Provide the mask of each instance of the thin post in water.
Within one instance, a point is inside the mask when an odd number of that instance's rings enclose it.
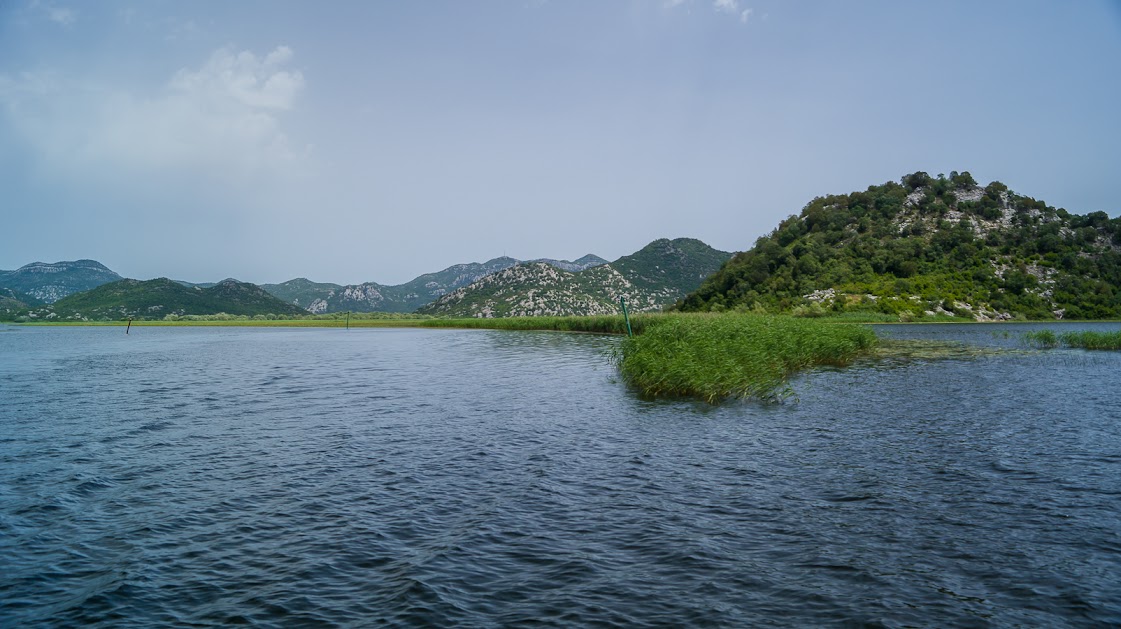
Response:
[[[346,329],[349,330],[349,323],[350,311],[347,311],[346,318]]]
[[[625,302],[625,298],[622,296],[620,296],[620,302],[624,316],[626,324],[627,329],[628,337],[633,337],[633,334],[630,321],[629,316]]]
[[[130,317],[128,321],[128,323],[126,327],[126,335],[129,334],[129,331],[131,327],[132,318]]]

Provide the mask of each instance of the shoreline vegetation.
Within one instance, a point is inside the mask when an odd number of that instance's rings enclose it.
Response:
[[[630,317],[635,337],[624,339],[611,356],[624,382],[646,397],[691,397],[713,403],[726,399],[754,399],[771,402],[781,401],[793,394],[787,382],[796,373],[819,366],[845,366],[857,359],[957,356],[970,353],[958,347],[913,347],[905,341],[880,341],[868,323],[840,317],[805,318],[751,313],[646,313]],[[219,315],[184,317],[177,320],[133,320],[131,327],[171,327],[192,326],[235,327],[380,328],[479,329],[522,331],[547,331],[626,335],[626,321],[622,315],[567,317],[449,318],[381,313],[352,313],[348,322],[345,312],[298,319],[235,317]],[[1121,349],[1121,332],[1061,331],[1046,329],[1023,332],[1024,343],[1043,349],[1058,347],[1111,350]],[[31,326],[127,326],[129,321],[89,322],[57,322],[17,324]]]
[[[635,336],[624,340],[613,356],[623,380],[644,395],[655,397],[694,397],[713,403],[726,398],[753,398],[770,401],[782,400],[791,393],[785,383],[792,374],[819,365],[845,365],[858,356],[868,353],[877,344],[876,334],[866,325],[775,315],[716,313],[634,314],[629,320]],[[194,317],[175,320],[132,320],[132,327],[169,326],[318,327],[446,328],[573,332],[626,335],[627,321],[622,315],[571,317],[534,317],[443,319],[418,316],[352,316],[348,322],[344,313],[300,320],[218,317]],[[30,325],[128,325],[127,321],[93,323],[81,322],[36,323]]]
[[[1074,331],[1057,333],[1049,329],[1025,332],[1023,338],[1028,344],[1041,349],[1049,349],[1061,347],[1091,350],[1121,350],[1121,331],[1111,332],[1089,331]]]

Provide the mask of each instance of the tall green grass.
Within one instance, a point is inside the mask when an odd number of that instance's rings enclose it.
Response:
[[[843,365],[876,346],[876,336],[868,327],[778,316],[747,314],[718,315],[668,315],[647,321],[643,334],[624,341],[619,351],[618,366],[624,380],[649,396],[691,396],[711,402],[730,397],[776,400],[788,395],[787,379],[795,372],[818,365]]]
[[[1047,329],[1023,333],[1023,338],[1027,343],[1042,348],[1053,348],[1062,345],[1067,347],[1094,350],[1121,350],[1121,331],[1110,332],[1090,331],[1074,331],[1057,334],[1053,331]]]

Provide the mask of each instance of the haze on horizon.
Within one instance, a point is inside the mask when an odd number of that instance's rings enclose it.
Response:
[[[398,284],[453,264],[500,257],[574,259],[590,252],[612,260],[659,238],[694,237],[725,251],[743,250],[817,195],[855,191],[920,169],[935,174],[960,169],[1078,213],[1121,210],[1115,172],[1121,163],[1121,4],[1114,2],[784,2],[777,0],[627,0],[312,4],[274,1],[163,3],[131,1],[18,0],[0,3],[0,186],[3,190],[1,270],[34,262],[94,258],[127,277],[278,282],[301,276],[321,282]]]

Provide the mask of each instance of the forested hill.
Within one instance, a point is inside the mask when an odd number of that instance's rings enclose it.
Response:
[[[1014,192],[998,181],[981,188],[967,172],[935,177],[919,172],[860,192],[816,198],[772,232],[758,239],[751,250],[737,254],[675,307],[684,311],[717,311],[727,309],[753,309],[813,316],[848,311],[876,311],[908,320],[939,315],[984,319],[1121,318],[1121,218],[1111,218],[1103,211],[1081,216]]]
[[[143,281],[126,279],[102,285],[87,291],[71,295],[43,308],[31,311],[28,318],[42,320],[78,321],[121,320],[126,318],[149,319],[164,319],[187,315],[211,315],[221,313],[232,315],[294,315],[307,314],[302,309],[275,298],[256,285],[231,279],[224,280],[209,288],[188,287],[166,278]]]

